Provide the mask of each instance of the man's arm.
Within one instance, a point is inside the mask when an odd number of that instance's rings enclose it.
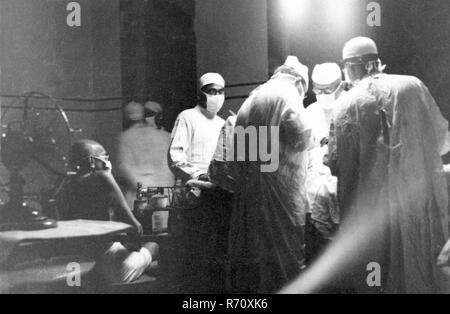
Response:
[[[226,121],[221,131],[214,155],[208,170],[208,175],[212,182],[228,192],[234,192],[236,181],[233,176],[232,166],[233,168],[232,159],[235,156],[231,156],[233,148],[233,132],[236,121],[236,116],[230,116]]]
[[[191,144],[192,133],[192,129],[183,114],[180,114],[175,122],[175,126],[172,133],[172,139],[168,154],[168,160],[169,166],[172,171],[176,177],[180,178],[184,181],[187,181],[191,179],[197,179],[199,175],[203,173],[200,169],[194,166],[189,162],[187,153],[189,148]]]
[[[142,226],[137,219],[136,219],[128,205],[126,200],[116,181],[110,172],[106,171],[102,171],[101,174],[107,191],[111,197],[113,207],[120,220],[135,227],[140,235],[143,231]]]

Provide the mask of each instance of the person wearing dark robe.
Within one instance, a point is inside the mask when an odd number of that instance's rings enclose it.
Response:
[[[311,143],[311,131],[304,118],[303,98],[307,89],[308,75],[307,67],[302,65],[296,57],[289,57],[286,63],[277,69],[273,77],[266,83],[254,90],[238,112],[233,132],[224,131],[224,142],[218,144],[228,150],[233,146],[232,152],[225,153],[227,162],[223,165],[218,160],[222,154],[218,154],[209,169],[213,182],[234,193],[234,203],[231,217],[229,237],[229,260],[230,266],[228,275],[230,292],[237,293],[268,293],[273,292],[297,276],[305,266],[304,237],[305,214],[308,206],[305,184],[308,159],[307,149]],[[238,134],[238,129],[247,131],[255,136],[246,138]],[[270,152],[271,160],[264,157],[263,151]],[[230,147],[230,134],[233,134],[233,141]],[[244,147],[242,152],[238,147]]]
[[[279,293],[311,293],[319,291],[327,284],[339,281],[341,290],[359,293],[439,293],[445,290],[445,279],[437,266],[445,267],[447,250],[443,250],[438,260],[448,234],[448,203],[447,184],[441,157],[449,151],[449,139],[448,122],[443,117],[427,87],[418,78],[411,76],[384,74],[375,42],[368,37],[356,37],[345,44],[343,51],[345,79],[354,87],[337,101],[337,108],[330,130],[328,163],[333,174],[338,177],[338,196],[341,218],[341,227],[333,243],[316,262],[300,276],[282,289]]]
[[[338,198],[340,205],[342,223],[351,228],[350,224],[359,221],[361,229],[365,229],[368,241],[360,250],[360,261],[355,268],[357,275],[353,279],[357,292],[411,293],[435,293],[441,291],[441,277],[436,265],[436,259],[445,242],[445,236],[448,232],[447,187],[441,156],[449,151],[449,140],[448,123],[442,116],[427,87],[417,77],[384,74],[375,43],[367,37],[358,37],[348,41],[343,50],[344,74],[355,87],[337,103],[338,109],[332,125],[329,146],[329,164],[333,174],[338,177]],[[381,285],[367,285],[368,265],[374,262],[381,266]]]

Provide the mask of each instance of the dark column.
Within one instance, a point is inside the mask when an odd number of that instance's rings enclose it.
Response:
[[[150,100],[159,102],[165,107],[165,127],[171,130],[175,118],[181,110],[191,107],[195,104],[196,72],[195,37],[193,25],[195,10],[194,1],[190,0],[184,1],[176,0],[164,1],[160,0],[140,1],[121,0],[122,27],[121,31],[122,45],[122,65],[123,95],[149,94],[149,98],[141,97],[136,100],[143,102]]]

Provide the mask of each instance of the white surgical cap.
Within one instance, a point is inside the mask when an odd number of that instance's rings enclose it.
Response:
[[[139,121],[143,119],[144,115],[144,108],[142,104],[132,101],[125,106],[124,111],[126,118],[131,121]]]
[[[325,86],[332,85],[332,84],[342,80],[342,75],[340,67],[335,63],[325,63],[316,65],[312,73],[312,80],[315,84]]]
[[[309,70],[307,66],[302,64],[298,59],[296,56],[288,56],[284,64],[286,66],[293,68],[296,72],[300,74],[304,80],[306,84],[306,90],[308,89],[309,83],[309,77],[308,72]]]
[[[162,111],[162,107],[159,103],[152,101],[147,101],[144,106],[145,109],[150,110],[157,113],[161,113]]]
[[[374,54],[378,54],[378,50],[376,45],[374,41],[367,37],[355,37],[346,43],[343,49],[343,60],[357,57],[361,57],[365,55]]]
[[[220,74],[216,73],[206,73],[200,78],[199,82],[200,88],[210,84],[216,84],[222,87],[225,87],[225,81],[223,77]]]

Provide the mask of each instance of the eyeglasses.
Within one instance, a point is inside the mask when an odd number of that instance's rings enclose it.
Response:
[[[378,55],[374,54],[370,54],[364,56],[352,58],[344,60],[341,60],[339,63],[341,68],[346,68],[354,66],[363,65],[364,65],[371,61],[379,61]]]
[[[323,89],[313,88],[313,92],[317,95],[324,95],[322,94],[328,95],[334,93],[336,90],[336,88],[327,88]]]
[[[219,89],[209,88],[205,90],[204,93],[212,96],[221,95],[223,95],[225,90],[223,89]]]
[[[322,88],[321,88],[315,84],[313,84],[313,92],[317,95],[327,95],[335,93],[339,88],[341,85],[342,87],[342,82],[339,81],[328,87]]]
[[[105,155],[107,154],[103,155],[97,156],[93,156],[93,158],[101,161],[109,161],[109,157],[110,159],[109,155]]]

